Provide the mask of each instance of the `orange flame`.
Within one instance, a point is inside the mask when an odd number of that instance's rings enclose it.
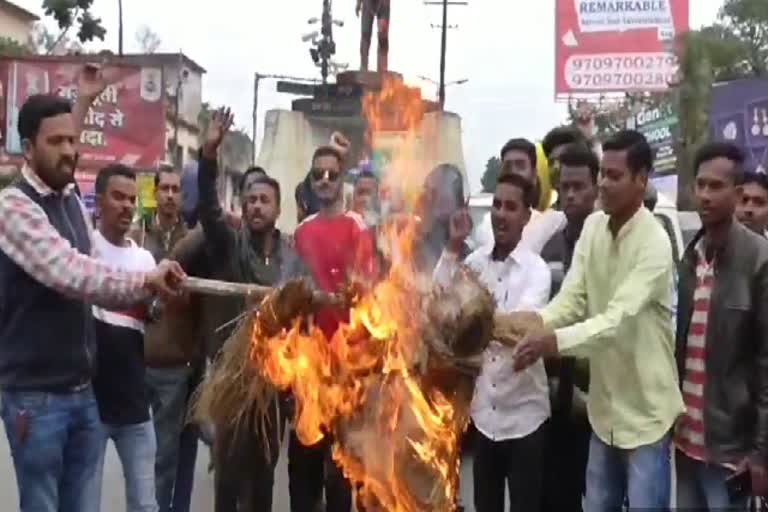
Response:
[[[334,458],[357,489],[359,503],[368,511],[413,512],[453,510],[458,486],[459,464],[458,439],[466,424],[466,414],[457,411],[451,398],[425,383],[424,370],[428,351],[420,336],[420,316],[430,281],[415,270],[412,257],[413,243],[417,230],[415,221],[410,219],[404,223],[385,226],[383,232],[390,248],[392,263],[390,273],[370,291],[363,295],[351,311],[349,325],[341,325],[329,344],[317,327],[304,328],[299,324],[276,337],[268,338],[256,329],[253,335],[252,359],[263,375],[279,388],[292,390],[297,407],[294,425],[301,443],[311,446],[330,434],[334,442]],[[371,141],[392,127],[406,134],[396,147],[388,171],[389,182],[405,188],[404,194],[415,196],[422,185],[423,170],[417,169],[416,142],[423,109],[419,92],[388,78],[379,93],[366,96],[364,103]]]

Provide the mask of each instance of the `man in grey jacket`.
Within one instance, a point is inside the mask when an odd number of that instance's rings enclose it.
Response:
[[[694,164],[696,201],[703,228],[693,240],[684,255],[679,268],[679,304],[677,324],[677,361],[687,412],[678,420],[675,433],[677,484],[677,506],[682,510],[706,510],[745,509],[748,497],[768,495],[768,338],[768,241],[736,221],[734,215],[742,184],[744,156],[740,149],[731,143],[716,142],[703,146],[697,153]]]
[[[280,187],[278,182],[265,174],[253,176],[243,182],[241,189],[242,219],[240,229],[235,229],[228,223],[216,193],[217,165],[217,154],[220,143],[232,124],[233,118],[229,110],[223,110],[214,114],[209,126],[201,153],[198,177],[199,197],[199,219],[205,233],[206,246],[213,261],[226,262],[223,278],[230,281],[272,286],[305,274],[301,261],[285,237],[276,229],[275,224],[280,212]],[[216,497],[215,512],[233,512],[240,510],[271,512],[272,508],[272,490],[278,453],[276,446],[282,436],[284,421],[276,400],[270,418],[264,424],[266,430],[262,433],[254,424],[245,424],[235,431],[225,426],[217,425],[214,455]],[[244,310],[245,304],[241,303],[239,309]],[[264,450],[267,442],[270,449]]]

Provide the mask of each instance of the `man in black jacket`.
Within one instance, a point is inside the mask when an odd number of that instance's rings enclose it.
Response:
[[[222,110],[213,115],[201,153],[198,178],[199,196],[199,219],[204,231],[207,246],[213,261],[226,262],[223,278],[230,281],[272,286],[306,273],[300,259],[287,241],[274,226],[280,212],[280,187],[277,181],[265,174],[261,175],[254,174],[243,182],[241,228],[237,231],[228,224],[216,193],[217,157],[219,145],[232,124],[233,118],[230,110]],[[275,401],[271,418],[264,422],[264,435],[259,434],[258,425],[249,422],[234,430],[218,424],[214,451],[216,499],[215,512],[233,512],[240,510],[271,512],[272,508],[272,491],[274,480],[274,469],[277,462],[279,441],[282,436],[284,420]],[[246,308],[243,302],[239,310]]]
[[[545,461],[544,492],[542,498],[542,512],[581,511],[586,484],[585,479],[591,429],[586,412],[586,397],[589,379],[588,361],[571,358],[557,358],[545,362],[549,379],[552,416]],[[584,143],[575,143],[558,147],[559,176],[558,191],[559,201],[567,220],[565,228],[554,235],[543,248],[541,256],[549,265],[552,275],[552,298],[556,295],[572,263],[575,247],[587,218],[593,212],[598,193],[598,179],[600,163],[596,155]]]
[[[679,272],[679,304],[677,322],[677,358],[687,412],[679,420],[675,431],[678,507],[687,510],[723,510],[738,506],[743,510],[750,492],[761,497],[767,495],[766,460],[768,453],[768,241],[736,222],[734,216],[743,175],[743,153],[731,143],[716,142],[702,147],[695,158],[695,194],[703,228],[690,244],[681,262]],[[732,483],[743,482],[742,492],[735,492]]]

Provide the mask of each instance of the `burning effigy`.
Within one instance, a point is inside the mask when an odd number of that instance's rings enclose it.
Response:
[[[458,486],[460,438],[469,421],[469,408],[483,352],[492,339],[514,345],[529,327],[496,312],[493,297],[469,269],[461,268],[447,287],[435,284],[431,276],[419,271],[412,255],[419,231],[419,217],[406,214],[381,226],[380,234],[389,264],[387,273],[371,285],[351,285],[333,298],[317,293],[305,281],[292,281],[275,290],[264,290],[265,297],[241,323],[208,376],[196,401],[196,411],[219,425],[262,425],[275,395],[289,391],[295,400],[293,426],[301,443],[312,446],[327,437],[333,441],[333,457],[355,488],[358,502],[368,512],[439,512],[455,510]],[[331,302],[350,311],[349,324],[342,324],[330,341],[309,319],[315,309]],[[376,126],[377,112],[390,107],[398,97],[397,84],[386,84],[382,91],[365,102],[370,126]],[[413,174],[406,144],[391,163],[390,173]],[[261,421],[242,421],[252,414]]]

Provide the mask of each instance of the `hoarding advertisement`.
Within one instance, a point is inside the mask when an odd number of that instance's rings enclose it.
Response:
[[[675,172],[677,164],[676,156],[674,150],[674,144],[679,132],[679,121],[678,117],[669,104],[655,108],[645,109],[630,118],[627,122],[627,128],[636,130],[644,135],[652,147],[654,154],[654,172],[661,175]]]
[[[688,0],[556,0],[556,95],[561,96],[573,93],[591,93],[662,90],[667,88],[677,69],[676,58],[671,53],[671,46],[675,36],[688,30],[689,21]]]
[[[112,163],[119,163],[138,168],[154,169],[165,153],[165,128],[162,71],[158,68],[143,68],[127,66],[114,67],[115,79],[95,101],[86,116],[80,139],[80,167],[95,168]],[[0,130],[7,159],[22,154],[17,125],[19,110],[29,96],[36,94],[55,94],[73,101],[77,99],[77,77],[82,67],[82,63],[63,60],[32,59],[0,60],[0,79],[6,92],[4,105],[6,114]]]

